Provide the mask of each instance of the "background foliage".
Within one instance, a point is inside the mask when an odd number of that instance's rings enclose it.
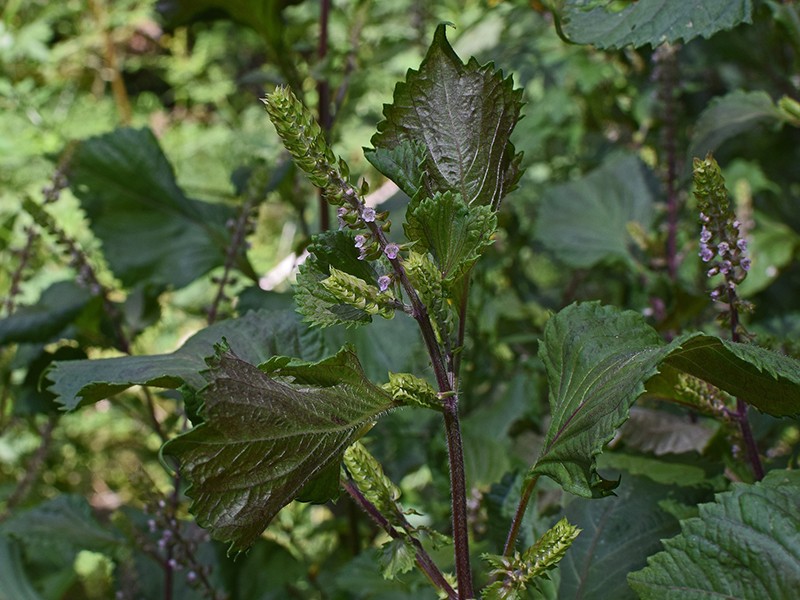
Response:
[[[417,69],[440,21],[455,23],[448,35],[459,56],[494,63],[522,89],[523,118],[511,138],[524,170],[517,188],[502,204],[495,241],[473,269],[469,331],[462,359],[461,408],[474,554],[500,552],[527,471],[552,441],[548,381],[560,358],[538,350],[546,335],[559,345],[557,312],[576,301],[594,300],[631,311],[608,327],[636,338],[653,356],[636,367],[659,370],[621,430],[613,417],[595,465],[572,462],[568,446],[541,473],[576,470],[621,482],[614,497],[590,500],[564,493],[549,479],[541,479],[519,535],[526,548],[563,516],[583,530],[561,564],[529,597],[568,598],[668,597],[659,584],[669,580],[669,564],[688,566],[697,556],[689,535],[729,548],[733,539],[751,540],[780,488],[795,489],[800,436],[795,402],[758,404],[750,419],[769,477],[754,486],[734,423],[709,409],[719,390],[688,387],[680,403],[664,402],[664,385],[689,361],[667,343],[699,331],[726,338],[699,259],[697,212],[691,192],[691,158],[712,151],[721,165],[748,242],[753,267],[738,292],[755,306],[744,322],[750,340],[790,357],[800,358],[800,184],[797,177],[800,113],[800,7],[793,1],[635,2],[336,1],[330,9],[327,43],[320,45],[320,3],[297,1],[8,0],[0,12],[0,284],[4,299],[0,324],[0,598],[405,598],[436,597],[410,560],[346,499],[322,505],[295,502],[280,512],[250,551],[235,561],[190,517],[183,484],[159,460],[159,448],[197,419],[201,398],[184,402],[176,388],[202,386],[201,370],[223,336],[239,358],[258,365],[276,354],[316,362],[350,342],[371,382],[382,383],[390,370],[430,377],[422,343],[408,319],[376,320],[368,328],[309,330],[293,310],[290,270],[316,233],[334,220],[286,155],[258,100],[278,83],[288,83],[309,106],[331,108],[318,114],[334,149],[373,190],[370,200],[400,224],[408,199],[363,157],[384,108],[409,68]],[[363,441],[399,488],[412,526],[448,531],[450,514],[446,448],[437,414],[401,409],[383,418]],[[800,552],[796,535],[783,541],[789,555],[750,566],[759,582],[719,591],[743,598],[779,597],[796,586]],[[730,533],[715,528],[742,497],[753,501]],[[445,569],[452,566],[452,549],[431,533],[425,544]],[[761,366],[724,374],[744,395]],[[728,345],[704,350],[700,334],[685,355],[733,357]],[[643,383],[636,378],[627,392],[636,401]],[[798,383],[792,362],[780,376]],[[737,578],[719,565],[722,581]]]

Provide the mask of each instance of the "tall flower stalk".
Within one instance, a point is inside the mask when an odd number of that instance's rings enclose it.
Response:
[[[738,296],[737,287],[746,277],[751,265],[747,252],[747,242],[742,233],[742,227],[731,205],[723,176],[715,159],[710,154],[704,159],[694,158],[694,174],[695,194],[700,212],[700,258],[707,265],[706,276],[716,282],[709,293],[715,303],[723,303],[726,307],[721,316],[730,329],[732,342],[741,341],[742,328],[740,320],[740,313],[751,310],[750,304]],[[747,414],[747,404],[737,397],[735,413],[730,414],[739,427],[745,446],[748,459],[756,479],[761,480],[765,475]]]

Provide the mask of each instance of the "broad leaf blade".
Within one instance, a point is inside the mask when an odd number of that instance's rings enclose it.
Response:
[[[626,574],[645,565],[646,557],[663,549],[660,540],[677,534],[680,530],[677,518],[659,508],[659,503],[666,500],[683,500],[696,501],[697,492],[689,492],[654,483],[645,478],[625,474],[614,498],[590,499],[578,498],[569,503],[563,514],[574,525],[583,530],[559,565],[560,576],[559,597],[565,600],[603,600],[610,598],[621,600],[637,597],[627,584]]]
[[[0,589],[0,600],[43,600],[36,590],[25,572],[23,557],[19,545],[5,537],[0,535],[0,582],[4,583]]]
[[[635,243],[629,231],[630,224],[637,224],[647,231],[655,218],[655,200],[652,176],[642,162],[633,156],[618,156],[607,161],[599,168],[581,179],[551,188],[545,192],[536,222],[536,237],[560,260],[572,267],[587,268],[606,260],[616,260],[633,263],[632,249]]]
[[[381,414],[394,407],[391,397],[366,379],[354,353],[346,347],[336,355],[318,363],[278,367],[269,376],[223,347],[209,363],[210,370],[205,374],[210,383],[202,391],[204,423],[164,445],[164,453],[178,458],[190,485],[186,492],[193,500],[191,510],[201,525],[209,529],[216,538],[230,542],[232,549],[243,550],[254,542],[281,508],[296,498],[307,483],[341,459],[344,450],[367,430]],[[340,381],[334,385],[320,385],[305,382],[328,383]],[[287,384],[287,377],[298,381]]]
[[[404,189],[421,180],[425,196],[432,197],[437,192],[451,191],[459,194],[469,204],[477,203],[497,207],[503,196],[513,189],[519,177],[519,157],[509,139],[513,129],[519,119],[521,90],[515,90],[510,77],[506,78],[490,64],[481,67],[473,58],[467,65],[463,64],[446,39],[445,25],[440,25],[436,31],[433,42],[418,71],[409,70],[406,81],[397,84],[392,104],[384,107],[385,120],[378,124],[378,133],[371,139],[376,151],[367,151],[366,156],[379,169],[387,164],[385,152],[374,161],[375,152],[391,150],[405,144],[407,150],[420,145],[425,148],[425,160],[422,170],[414,169],[415,151],[409,156],[406,149],[402,160],[396,158],[384,174],[392,178],[412,197],[416,191]]]
[[[734,484],[732,491],[718,495],[715,503],[700,505],[700,517],[681,521],[681,535],[664,542],[666,549],[650,558],[647,567],[629,575],[628,580],[641,599],[696,599],[716,597],[759,600],[767,598],[795,598],[800,587],[800,528],[798,518],[800,511],[800,471],[771,471],[763,481],[755,484]]]
[[[763,91],[751,91],[738,90],[712,100],[700,116],[692,140],[688,157],[704,157],[707,153],[716,151],[725,141],[766,122],[780,123],[783,119],[782,114],[769,95]]]
[[[628,416],[630,406],[644,390],[644,382],[657,373],[657,366],[669,352],[658,335],[639,314],[631,311],[623,312],[594,303],[568,306],[548,321],[539,353],[546,367],[550,389],[551,422],[545,440],[543,451],[530,473],[551,476],[567,491],[585,497],[607,495],[613,488],[613,482],[606,481],[597,473],[595,458]]]
[[[307,330],[292,311],[260,311],[249,313],[242,317],[218,323],[195,334],[178,350],[170,354],[143,356],[134,356],[95,360],[57,361],[46,376],[53,383],[48,389],[57,395],[56,400],[68,410],[108,397],[135,385],[148,385],[172,388],[185,384],[195,388],[201,388],[206,382],[199,373],[206,368],[204,358],[214,353],[214,345],[225,337],[232,348],[247,361],[259,363],[274,355],[289,354],[311,360],[318,359],[324,354],[324,345],[320,333]]]
[[[153,283],[182,287],[223,263],[230,236],[224,225],[235,214],[230,207],[188,199],[177,185],[173,169],[150,130],[119,129],[108,134],[83,141],[76,147],[68,174],[70,185],[90,220],[92,229],[102,243],[104,254],[114,274],[128,287],[147,279]]]
[[[83,311],[92,298],[88,291],[71,281],[61,281],[53,284],[44,291],[36,304],[20,307],[14,313],[0,321],[0,345],[16,342],[47,342],[60,333]]]
[[[669,366],[699,378],[743,400],[763,412],[776,416],[800,416],[800,362],[787,356],[750,344],[734,343],[711,336],[692,334],[679,339],[680,348],[671,353],[666,362]]]
[[[648,44],[656,46],[665,42],[688,41],[698,36],[709,37],[720,31],[729,29],[743,22],[751,23],[752,0],[639,0],[617,12],[608,11],[609,0],[599,2],[595,0],[567,0],[563,10],[563,32],[573,41],[580,44],[592,44],[600,48],[621,48],[627,45],[638,47]]]

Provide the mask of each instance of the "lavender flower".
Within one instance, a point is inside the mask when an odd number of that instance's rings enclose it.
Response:
[[[355,247],[358,249],[362,249],[364,248],[367,241],[367,236],[360,234],[359,234],[355,236]]]
[[[379,288],[381,292],[387,291],[392,282],[392,278],[388,275],[384,275],[378,278],[378,282]]]
[[[376,217],[376,212],[374,208],[370,207],[364,207],[362,210],[361,216],[364,222],[374,222]]]
[[[398,245],[394,243],[389,243],[385,249],[385,253],[388,258],[392,260],[397,258],[400,249]]]

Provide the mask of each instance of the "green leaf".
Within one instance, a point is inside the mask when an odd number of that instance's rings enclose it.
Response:
[[[735,484],[730,492],[719,494],[714,503],[700,505],[700,516],[680,522],[682,534],[664,542],[665,550],[651,557],[645,569],[629,574],[628,581],[641,599],[702,599],[714,597],[738,599],[794,598],[800,586],[800,471],[771,471],[762,482],[751,484]]]
[[[626,580],[627,573],[646,565],[646,557],[662,550],[661,539],[675,535],[680,531],[677,518],[659,508],[659,503],[667,500],[692,501],[699,493],[684,491],[654,483],[644,478],[624,474],[622,483],[616,492],[616,497],[599,499],[576,499],[569,503],[564,512],[565,517],[582,531],[559,566],[561,576],[559,598],[571,600],[603,600],[610,598],[621,600],[635,597]]]
[[[738,292],[743,298],[751,297],[766,288],[778,277],[785,268],[792,264],[800,247],[800,235],[787,225],[771,218],[760,211],[754,210],[753,214],[754,228],[748,232],[747,238],[748,244],[748,254],[752,259],[752,265],[745,280],[739,285]]]
[[[0,600],[42,600],[42,598],[36,591],[26,574],[19,544],[15,543],[4,536],[0,536],[0,581],[4,585],[0,587]]]
[[[343,302],[338,296],[327,289],[321,282],[331,276],[331,267],[366,282],[377,282],[378,276],[368,260],[358,260],[359,253],[355,246],[354,236],[350,232],[340,230],[326,232],[314,236],[309,247],[310,255],[300,268],[297,278],[296,299],[298,310],[307,322],[322,327],[338,324],[353,326],[371,322],[372,318],[368,311]]]
[[[637,224],[645,230],[649,230],[655,216],[655,200],[652,174],[636,156],[618,155],[608,160],[599,168],[581,179],[548,189],[544,194],[537,218],[535,235],[557,258],[572,267],[587,268],[606,260],[619,260],[629,264],[634,262],[632,252],[636,242],[630,233],[630,224]]]
[[[81,314],[92,298],[88,291],[71,281],[61,281],[53,284],[44,291],[36,304],[20,307],[14,313],[0,321],[0,345],[17,342],[48,342],[58,335]]]
[[[32,547],[47,546],[49,551],[65,556],[75,555],[80,549],[113,554],[125,543],[125,539],[104,527],[95,519],[87,502],[83,497],[68,495],[60,495],[53,499],[26,511],[19,512],[0,526],[0,533],[17,538],[24,544]]]
[[[683,0],[679,2],[672,0],[639,0],[616,12],[609,10],[610,0],[566,0],[563,10],[563,31],[571,41],[581,44],[592,44],[600,48],[621,48],[627,45],[638,47],[648,44],[654,47],[666,42],[672,43],[682,39],[685,43],[699,36],[707,38],[720,31],[732,28],[742,22],[751,23],[752,0]]]
[[[201,392],[205,422],[165,444],[163,452],[180,460],[182,472],[190,483],[186,493],[193,501],[190,509],[201,526],[209,529],[214,537],[231,543],[231,550],[242,551],[254,542],[281,508],[296,498],[307,483],[331,465],[341,462],[343,451],[368,430],[379,416],[395,406],[390,396],[367,380],[354,353],[347,346],[334,356],[317,363],[279,365],[278,361],[270,361],[270,376],[222,346],[211,360],[205,376],[209,383]]]
[[[480,206],[468,207],[459,195],[448,192],[413,203],[409,208],[404,227],[407,238],[413,242],[418,242],[416,249],[424,249],[430,252],[445,281],[454,281],[470,270],[479,257],[493,242],[491,237],[496,228],[497,222],[495,213],[489,206]]]
[[[95,233],[102,243],[104,254],[114,274],[127,286],[132,286],[148,279],[153,285],[164,284],[180,288],[190,283],[215,267],[223,264],[230,236],[224,224],[236,215],[230,207],[189,199],[177,185],[173,169],[150,130],[119,129],[108,134],[88,139],[77,145],[68,175],[71,188],[80,200]],[[249,275],[254,275],[242,255],[238,265]]]
[[[394,579],[399,575],[407,572],[414,568],[415,564],[415,553],[412,547],[403,539],[393,539],[384,545],[381,549],[381,557],[380,562],[384,578],[390,580]]]
[[[366,155],[376,168],[387,168],[384,174],[394,179],[404,191],[417,193],[411,187],[422,181],[423,196],[432,197],[438,192],[450,191],[460,194],[467,204],[484,204],[496,209],[502,197],[512,190],[518,180],[520,159],[509,139],[513,129],[519,119],[521,90],[514,90],[511,77],[506,78],[490,64],[481,67],[474,58],[465,66],[455,53],[446,38],[446,25],[437,26],[432,44],[418,71],[409,70],[405,82],[397,83],[392,104],[384,107],[385,120],[378,124],[378,132],[371,140],[376,151],[366,150]],[[420,170],[417,162],[417,145],[425,147],[424,164]],[[389,151],[381,154],[373,160],[380,150]],[[405,144],[405,150],[395,149]]]
[[[424,166],[426,159],[426,146],[416,141],[405,140],[392,147],[379,147],[372,150],[364,150],[370,163],[380,172],[396,183],[403,192],[410,197],[414,196],[421,187]]]
[[[595,458],[627,417],[631,405],[644,390],[644,382],[657,373],[657,366],[668,354],[671,347],[664,345],[657,332],[650,327],[638,313],[602,307],[597,302],[568,306],[548,321],[540,348],[540,356],[546,367],[550,390],[551,423],[546,434],[543,451],[529,475],[546,475],[556,480],[568,492],[587,497],[607,495],[613,488],[613,482],[606,481],[597,473]]]
[[[667,345],[638,313],[601,306],[597,303],[571,304],[548,321],[539,353],[546,367],[550,390],[551,421],[540,457],[528,475],[546,475],[554,479],[567,491],[582,496],[605,495],[613,489],[613,482],[605,481],[597,472],[596,457],[629,415],[631,404],[645,391],[669,397],[679,383],[679,373],[685,373],[701,379],[773,416],[790,416],[800,414],[800,361],[753,345],[729,342],[699,333],[682,335]]]
[[[324,344],[319,333],[307,330],[292,311],[260,311],[249,313],[242,317],[221,322],[202,330],[193,336],[178,350],[169,354],[142,356],[130,356],[106,359],[56,362],[46,376],[53,383],[48,389],[57,395],[56,400],[68,410],[106,398],[135,385],[148,385],[175,389],[185,383],[196,389],[207,383],[199,373],[206,368],[204,358],[213,354],[215,344],[225,337],[235,352],[249,362],[259,363],[274,355],[289,354],[310,360],[319,359],[324,354]]]
[[[800,361],[755,345],[730,342],[715,337],[698,334],[690,334],[675,340],[681,347],[672,352],[666,361],[669,366],[699,378],[773,416],[800,416]],[[654,385],[659,384],[659,378],[655,378]]]
[[[736,90],[724,96],[713,99],[699,117],[692,140],[688,157],[704,157],[710,152],[716,151],[724,142],[765,122],[783,122],[782,114],[769,95],[763,91],[752,91]]]

